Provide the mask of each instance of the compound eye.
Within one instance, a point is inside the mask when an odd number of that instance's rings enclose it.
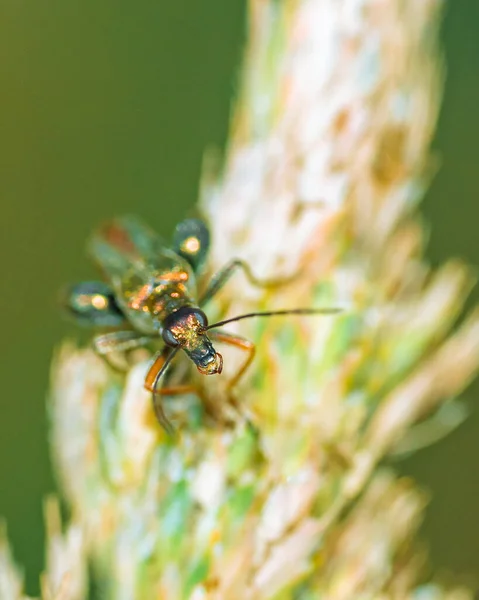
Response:
[[[199,309],[194,309],[194,314],[196,318],[200,324],[201,328],[206,328],[208,325],[208,320],[206,315],[203,311]]]
[[[168,328],[164,328],[162,332],[162,336],[163,340],[167,345],[171,347],[175,347],[179,345],[179,343],[173,334]]]

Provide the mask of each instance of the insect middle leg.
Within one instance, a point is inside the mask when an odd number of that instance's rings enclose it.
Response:
[[[205,304],[214,297],[217,293],[238,270],[243,270],[249,282],[256,287],[273,288],[290,283],[299,275],[297,273],[285,277],[269,279],[258,279],[253,273],[248,263],[241,259],[234,259],[214,275],[206,289],[199,299],[200,306]]]
[[[117,331],[104,334],[95,337],[93,341],[93,346],[96,353],[104,358],[109,365],[116,370],[127,370],[121,368],[111,360],[111,355],[115,352],[119,352],[123,353],[146,345],[151,341],[151,337],[143,335],[131,330]]]

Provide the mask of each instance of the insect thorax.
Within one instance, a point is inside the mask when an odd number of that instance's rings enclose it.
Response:
[[[194,275],[188,265],[183,263],[172,265],[171,269],[158,270],[148,269],[148,276],[144,276],[136,270],[126,274],[122,279],[119,286],[120,290],[119,299],[130,322],[141,331],[147,333],[158,333],[165,318],[170,314],[181,307],[195,305],[196,285]]]

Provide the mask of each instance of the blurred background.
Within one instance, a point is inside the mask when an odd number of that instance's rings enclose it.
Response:
[[[245,30],[246,0],[188,2],[184,0],[141,0],[133,4],[124,0],[81,0],[37,2],[30,0],[3,0],[0,4],[0,234],[1,278],[0,311],[2,342],[0,346],[0,516],[5,517],[16,560],[26,568],[28,593],[38,592],[38,575],[43,563],[43,534],[42,499],[55,485],[49,462],[45,404],[52,353],[62,338],[78,334],[76,328],[63,321],[55,300],[62,284],[92,277],[95,273],[84,254],[85,238],[100,220],[130,211],[147,219],[165,237],[196,201],[203,149],[208,145],[224,146],[232,100],[237,83]],[[455,254],[475,265],[479,264],[478,219],[479,166],[477,162],[479,133],[479,3],[475,0],[450,0],[446,9],[441,33],[448,67],[445,96],[434,148],[443,163],[423,203],[423,214],[432,231],[427,257],[434,265]],[[413,477],[433,495],[422,530],[436,568],[446,576],[451,573],[479,583],[479,387],[477,382],[464,395],[473,416],[447,439],[398,465],[402,473]],[[479,302],[479,287],[470,302]]]

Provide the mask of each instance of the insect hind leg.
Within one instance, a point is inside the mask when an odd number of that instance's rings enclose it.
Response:
[[[173,238],[173,250],[179,255],[186,259],[195,272],[199,270],[203,263],[208,251],[210,244],[210,234],[208,228],[204,222],[199,219],[191,218],[185,220],[178,224],[175,230]]]
[[[126,322],[125,316],[117,303],[112,289],[106,284],[100,281],[86,281],[63,289],[60,298],[60,302],[67,315],[74,319],[78,324],[89,327],[115,327],[124,326]]]

